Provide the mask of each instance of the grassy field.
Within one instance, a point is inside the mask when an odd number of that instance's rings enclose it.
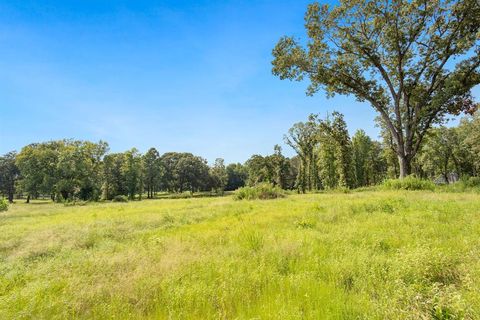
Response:
[[[263,201],[234,201],[231,197],[188,199],[167,199],[125,203],[103,203],[74,206],[46,203],[14,204],[7,213],[0,213],[0,319],[51,319],[78,318],[101,319],[420,319],[480,319],[480,198],[479,194],[457,193],[367,191],[345,194],[292,195],[283,199]]]

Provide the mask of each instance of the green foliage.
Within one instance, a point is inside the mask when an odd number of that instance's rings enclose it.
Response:
[[[296,151],[299,162],[296,185],[299,191],[303,192],[324,189],[347,188],[352,188],[356,185],[354,162],[353,146],[342,114],[334,112],[325,119],[320,119],[318,115],[310,115],[307,122],[302,122],[294,124],[285,138],[285,142]]]
[[[134,148],[125,152],[106,154],[109,146],[104,142],[94,143],[86,141],[63,140],[32,144],[24,147],[19,154],[12,152],[0,157],[0,193],[12,202],[15,194],[27,196],[27,200],[49,197],[55,202],[74,201],[94,201],[101,199],[111,200],[117,195],[125,195],[132,199],[141,198],[145,189],[148,198],[156,197],[157,192],[181,193],[188,192],[192,194],[212,191],[222,195],[224,190],[234,190],[247,184],[251,186],[265,182],[286,190],[295,188],[300,192],[326,190],[343,190],[378,184],[385,177],[397,177],[400,171],[396,160],[395,140],[382,122],[382,143],[373,140],[360,130],[350,139],[345,121],[340,113],[334,112],[325,119],[320,119],[318,115],[310,115],[308,121],[294,124],[284,141],[298,153],[290,159],[283,155],[280,147],[276,144],[273,154],[265,156],[254,155],[244,164],[233,164],[226,166],[222,159],[218,159],[210,168],[205,159],[189,153],[167,152],[160,157],[157,150],[152,148],[143,156]],[[477,176],[480,169],[480,159],[476,151],[480,149],[477,137],[480,130],[480,117],[476,115],[462,119],[458,127],[437,127],[432,129],[420,154],[411,164],[415,176],[433,180],[439,177]],[[476,189],[464,183],[453,186],[448,190],[455,191]]]
[[[15,191],[15,185],[19,177],[20,172],[15,162],[16,156],[16,152],[10,152],[0,157],[0,193],[7,195],[9,202],[13,202]]]
[[[324,187],[330,189],[339,188],[353,188],[355,185],[355,175],[353,159],[352,145],[344,118],[342,114],[338,112],[334,112],[324,120],[319,123],[319,155],[320,175]]]
[[[329,97],[338,94],[355,96],[359,101],[367,101],[377,112],[393,140],[393,146],[398,157],[400,177],[410,174],[412,162],[421,145],[424,136],[434,123],[442,123],[449,114],[472,113],[478,108],[472,98],[471,89],[480,83],[480,57],[478,53],[480,16],[480,6],[477,0],[451,1],[400,1],[394,2],[372,1],[342,1],[334,6],[314,2],[308,6],[305,16],[305,27],[308,41],[292,37],[282,37],[273,50],[273,73],[282,79],[301,81],[309,79],[307,94],[312,95],[323,89]]]
[[[228,181],[228,174],[225,167],[224,160],[220,158],[217,158],[213,166],[210,170],[211,187],[215,192],[223,194]]]
[[[123,195],[119,195],[115,196],[112,200],[112,202],[128,202],[129,200],[129,198],[127,196]]]
[[[9,205],[7,200],[3,198],[0,198],[0,212],[7,211]]]
[[[379,142],[373,140],[362,130],[358,130],[354,135],[352,139],[353,159],[355,169],[356,187],[359,187],[375,185],[384,180],[386,176],[387,168],[387,161],[382,155],[382,147]]]
[[[130,200],[134,199],[136,194],[140,194],[140,199],[143,192],[143,179],[142,158],[137,149],[134,148],[124,153],[124,161],[122,165],[122,173],[125,180],[125,184],[127,193]]]
[[[233,164],[229,164],[226,168],[227,176],[227,183],[225,189],[225,190],[232,191],[245,186],[248,178],[248,173],[247,168],[243,165],[239,163],[231,163]]]
[[[163,173],[161,180],[161,189],[170,192],[177,192],[181,193],[185,191],[189,191],[191,192],[208,190],[211,185],[209,170],[206,160],[190,153],[185,153],[169,152],[164,154],[159,158]]]
[[[464,175],[460,181],[453,183],[437,186],[436,190],[442,192],[469,192],[480,193],[480,177],[465,177]]]
[[[101,185],[100,168],[102,164],[102,159],[108,148],[108,144],[104,142],[93,143],[86,141],[64,140],[37,143],[29,145],[23,148],[16,158],[16,162],[22,177],[20,184],[21,190],[30,197],[35,197],[41,194],[52,196],[52,199],[59,197],[66,199],[78,198],[84,200],[99,200]]]
[[[267,183],[262,183],[252,187],[243,187],[237,190],[234,194],[234,200],[254,200],[258,199],[263,200],[271,199],[282,198],[286,196],[285,192],[280,188],[271,184]]]
[[[299,191],[304,193],[307,191],[317,190],[321,188],[320,178],[319,180],[317,157],[316,149],[319,142],[319,125],[318,116],[313,114],[308,117],[308,121],[295,123],[284,138],[286,144],[293,148],[297,154],[298,158],[298,166],[295,186]]]
[[[160,161],[160,156],[158,152],[155,148],[150,148],[147,152],[143,157],[143,170],[144,170],[143,174],[144,178],[145,188],[147,192],[147,198],[153,198],[155,193],[159,190],[160,181],[162,173],[162,169]]]
[[[465,184],[466,187],[473,188],[480,188],[480,177],[469,177],[468,179],[464,181],[462,180],[461,182]]]
[[[429,178],[434,179],[442,176],[447,184],[449,180],[448,176],[450,173],[461,169],[457,166],[460,162],[460,158],[458,158],[456,150],[460,143],[459,138],[454,128],[441,127],[431,130],[425,142],[419,157],[419,162],[422,168],[422,169]],[[457,172],[460,176],[464,172]]]
[[[434,183],[428,180],[419,179],[412,176],[407,177],[402,179],[389,179],[383,182],[382,187],[387,190],[430,190],[432,191],[436,189]]]
[[[282,189],[288,189],[293,187],[293,183],[295,172],[292,170],[290,161],[282,154],[281,146],[275,145],[273,154],[268,156],[254,155],[246,161],[245,166],[248,171],[248,178],[247,183],[250,187],[262,183],[269,183],[279,187]]]

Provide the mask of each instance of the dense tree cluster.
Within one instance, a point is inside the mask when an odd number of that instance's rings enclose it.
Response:
[[[122,153],[109,153],[108,143],[102,141],[95,143],[87,141],[63,140],[29,144],[18,153],[10,152],[0,157],[0,194],[12,201],[15,195],[23,196],[28,201],[32,198],[49,196],[53,201],[77,199],[86,200],[111,200],[118,196],[124,196],[130,199],[154,198],[158,192],[180,193],[206,191],[219,194],[246,186],[251,186],[266,182],[283,189],[294,189],[300,192],[340,188],[354,188],[378,184],[386,178],[397,178],[400,173],[394,143],[389,130],[385,129],[382,119],[378,120],[381,131],[381,141],[372,140],[363,130],[358,130],[351,138],[342,114],[334,112],[323,119],[316,115],[310,115],[306,121],[294,124],[283,139],[297,154],[291,158],[283,156],[281,146],[275,145],[272,155],[254,155],[243,164],[238,163],[226,165],[220,157],[210,167],[204,158],[189,153],[167,152],[162,155],[153,147],[143,155],[135,148]],[[453,177],[478,176],[480,172],[480,114],[464,117],[456,127],[437,126],[429,131],[417,158],[412,163],[412,173],[419,177],[451,183]]]
[[[307,121],[294,124],[285,137],[286,143],[292,147],[297,153],[298,162],[294,169],[297,173],[295,185],[299,192],[303,192],[322,189],[351,188],[375,185],[381,182],[386,178],[397,178],[400,174],[394,143],[389,131],[384,128],[381,135],[381,141],[372,140],[363,130],[359,130],[350,138],[342,113],[335,112],[321,120],[318,115],[310,115]],[[440,182],[452,182],[452,175],[458,178],[464,176],[478,176],[480,172],[480,118],[478,114],[463,118],[457,127],[448,127],[440,126],[431,129],[425,139],[423,146],[419,151],[419,155],[412,163],[412,174],[422,178],[436,180]],[[382,119],[378,123],[382,127]]]
[[[451,180],[450,174],[454,173],[459,176],[478,176],[480,172],[480,116],[478,115],[472,117],[463,119],[457,127],[441,127],[431,130],[426,138],[425,143],[420,153],[420,156],[415,166],[417,170],[417,175],[427,178],[437,179],[441,177],[446,181]]]
[[[104,142],[93,143],[86,141],[61,140],[32,144],[25,147],[17,154],[12,151],[0,158],[0,194],[6,195],[11,202],[15,194],[22,194],[28,200],[42,196],[48,196],[55,201],[75,199],[88,200],[110,200],[120,195],[126,196],[130,199],[141,199],[143,194],[152,199],[158,191],[173,192],[192,192],[212,190],[222,194],[231,179],[236,188],[245,184],[246,176],[237,174],[236,170],[227,171],[223,159],[217,159],[212,167],[208,166],[206,160],[190,153],[181,153],[169,152],[162,155],[153,147],[143,155],[135,148],[122,153],[108,153],[108,144]]]
[[[308,6],[305,17],[306,40],[293,37],[282,37],[273,50],[273,73],[282,79],[301,81],[308,79],[307,95],[313,95],[322,89],[329,97],[337,94],[354,96],[357,100],[369,103],[378,114],[392,142],[391,149],[397,159],[399,176],[404,177],[415,171],[414,163],[430,128],[443,123],[449,115],[473,114],[479,106],[473,100],[471,89],[480,83],[480,4],[479,0],[397,1],[342,1],[333,5],[314,2]],[[353,184],[346,175],[341,177],[341,184]],[[304,162],[304,169],[311,175],[308,168]]]
[[[260,183],[267,182],[284,189],[292,189],[294,186],[296,171],[295,167],[291,163],[292,160],[287,158],[282,154],[282,150],[280,146],[276,145],[274,148],[274,153],[268,156],[254,155],[246,161],[245,166],[247,170],[247,185],[252,186]]]

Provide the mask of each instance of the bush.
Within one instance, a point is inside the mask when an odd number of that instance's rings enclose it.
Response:
[[[428,180],[424,180],[411,176],[401,179],[389,179],[383,182],[383,188],[389,190],[429,190],[434,191],[435,187],[434,183]]]
[[[127,202],[129,201],[127,196],[123,195],[119,195],[115,196],[112,200],[112,202]]]
[[[440,186],[437,186],[436,190],[438,191],[447,192],[473,192],[480,193],[480,177],[472,177],[464,176],[457,182],[448,184]]]
[[[259,199],[263,200],[270,199],[281,198],[286,196],[285,192],[280,188],[267,183],[263,183],[252,187],[243,187],[238,189],[234,194],[234,200],[252,200]]]
[[[468,188],[475,188],[480,187],[480,177],[469,177],[468,179],[464,181],[465,186]]]
[[[0,212],[5,211],[9,210],[8,209],[8,203],[6,199],[0,199]]]

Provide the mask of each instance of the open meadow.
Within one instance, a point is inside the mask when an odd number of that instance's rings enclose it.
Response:
[[[81,206],[71,206],[35,201],[29,205],[18,201],[6,212],[0,214],[0,319],[59,319],[72,318],[105,319],[402,319],[480,319],[480,196],[474,193],[438,193],[427,191],[366,191],[362,192],[294,195],[274,200],[236,201],[230,196],[211,198],[149,200],[124,203],[93,203]]]

